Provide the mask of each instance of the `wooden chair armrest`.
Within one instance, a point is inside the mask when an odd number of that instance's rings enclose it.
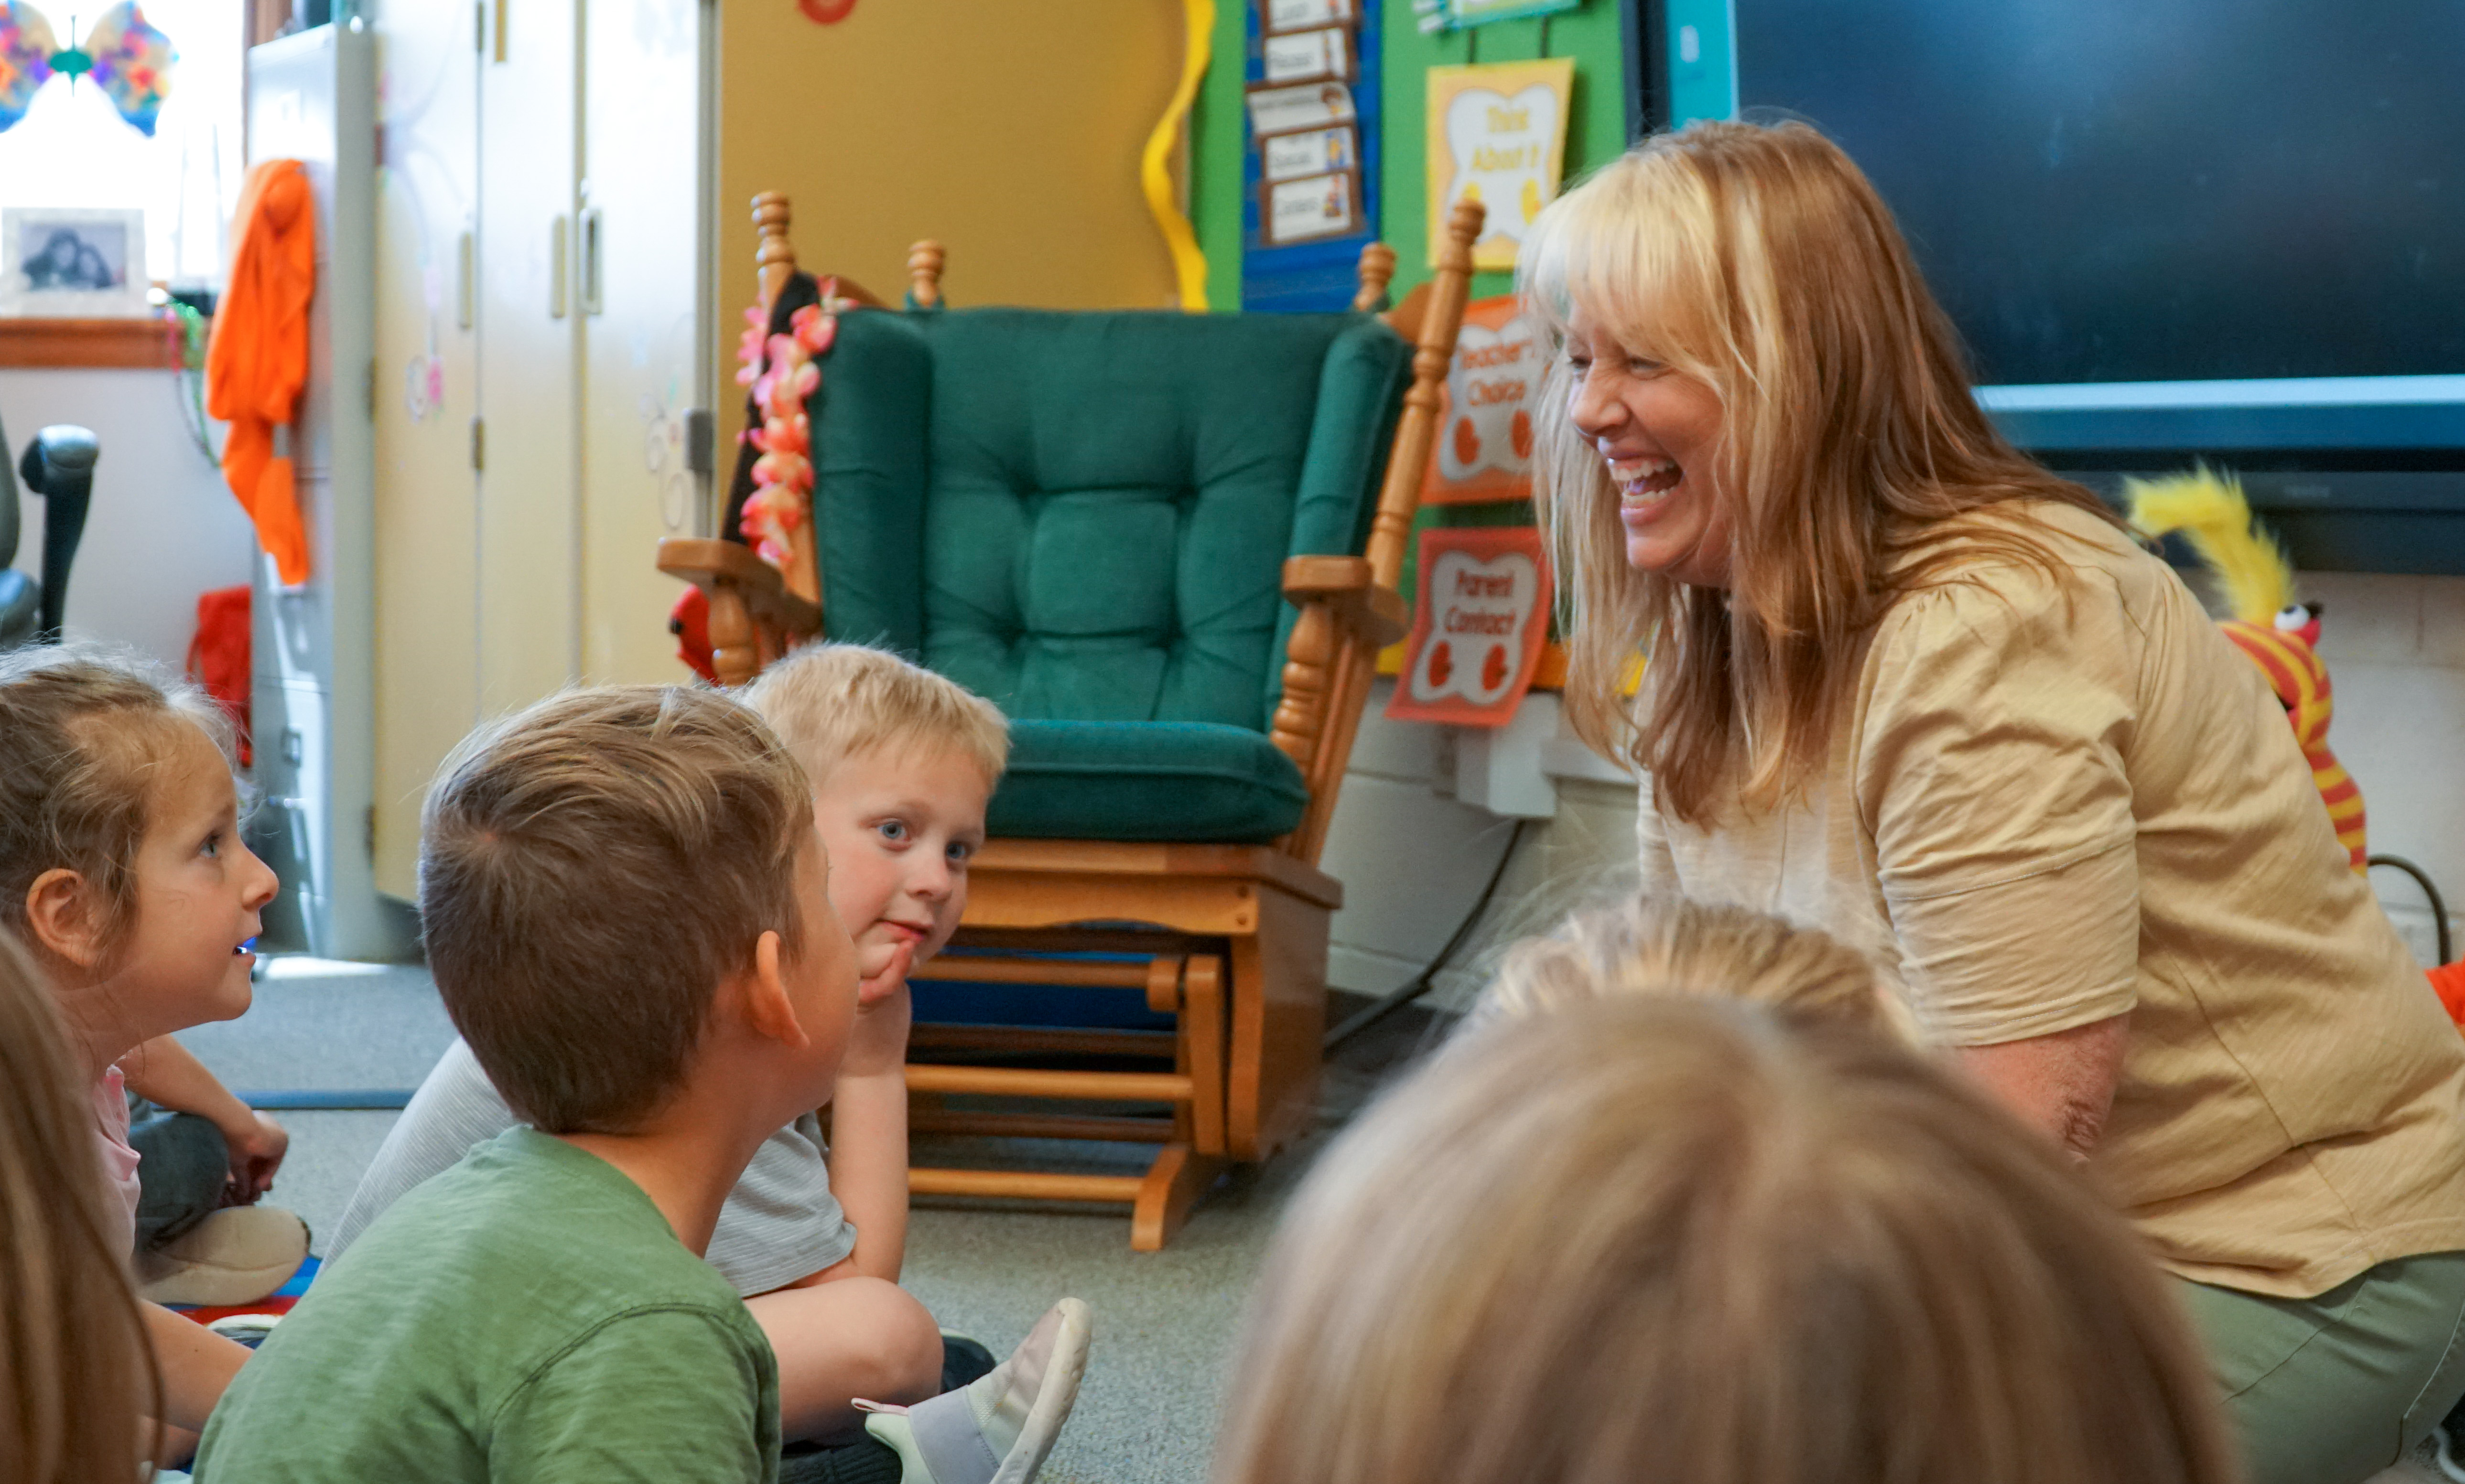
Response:
[[[784,589],[784,576],[744,543],[724,540],[671,537],[659,540],[655,563],[661,572],[702,586],[722,579],[734,582],[750,595]]]
[[[1410,607],[1396,591],[1376,585],[1367,558],[1304,555],[1288,558],[1282,571],[1284,596],[1296,603],[1325,602],[1344,624],[1366,635],[1381,649],[1405,635],[1410,625]]]
[[[820,607],[787,591],[784,575],[745,545],[721,539],[665,538],[658,543],[656,564],[659,570],[707,589],[722,584],[739,591],[754,613],[795,635],[809,635],[821,630]]]

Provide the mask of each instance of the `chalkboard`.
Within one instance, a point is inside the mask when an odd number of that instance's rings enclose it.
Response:
[[[1959,326],[1985,385],[2465,373],[2465,0],[1734,0],[1737,101],[1744,118],[1803,117],[1844,146],[1892,205],[1930,283]]]

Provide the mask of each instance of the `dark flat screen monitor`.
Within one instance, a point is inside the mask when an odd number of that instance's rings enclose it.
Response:
[[[2465,374],[2465,0],[1734,0],[1737,103],[1744,117],[1802,116],[1844,146],[1890,203],[1988,386]]]

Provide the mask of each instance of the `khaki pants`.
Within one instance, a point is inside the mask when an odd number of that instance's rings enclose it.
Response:
[[[2465,1391],[2465,1251],[2391,1259],[2312,1299],[2279,1299],[2187,1281],[2176,1285],[2202,1338],[2226,1401],[2229,1424],[2240,1439],[2250,1484],[2357,1484],[2392,1463],[2443,1418]]]

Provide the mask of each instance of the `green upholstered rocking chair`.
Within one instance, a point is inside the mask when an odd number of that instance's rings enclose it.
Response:
[[[1394,254],[1368,248],[1353,314],[1241,316],[943,308],[938,245],[917,245],[906,311],[891,310],[849,283],[796,276],[784,197],[755,199],[765,313],[786,293],[828,299],[839,320],[811,399],[813,502],[782,572],[733,540],[663,541],[658,566],[704,588],[715,669],[731,685],[809,636],[883,643],[994,699],[1012,719],[1011,766],[992,800],[957,941],[915,980],[1140,990],[1174,1029],[918,1025],[907,1074],[918,1131],[1143,1141],[1164,1146],[1144,1176],[916,1167],[917,1193],[1131,1204],[1134,1248],[1159,1249],[1229,1161],[1260,1161],[1308,1130],[1316,1114],[1330,919],[1343,889],[1316,867],[1380,649],[1404,631],[1408,605],[1394,591],[1466,295],[1480,207],[1458,207],[1432,281],[1380,318]],[[962,1111],[942,1099],[990,1096],[1071,1103],[1058,1113]],[[1153,1072],[1020,1065],[1044,1060],[1152,1058]]]

